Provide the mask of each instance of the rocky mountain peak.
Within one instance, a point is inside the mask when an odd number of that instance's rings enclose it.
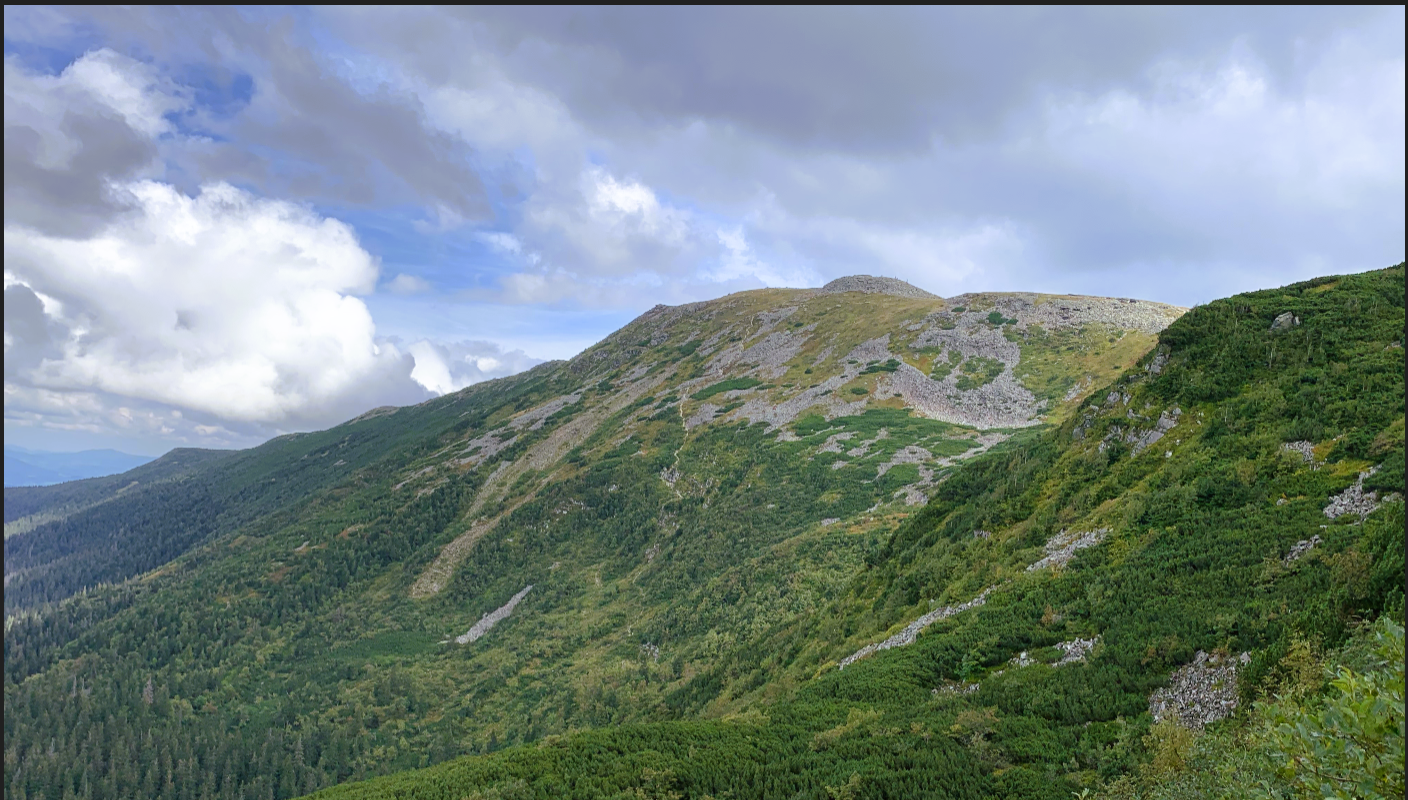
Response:
[[[853,275],[836,279],[824,285],[819,292],[826,294],[836,294],[852,292],[859,292],[869,294],[884,294],[912,298],[941,299],[939,297],[899,279],[866,275]]]

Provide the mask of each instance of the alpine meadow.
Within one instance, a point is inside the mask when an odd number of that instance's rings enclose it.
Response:
[[[853,275],[817,289],[766,289],[651,310],[581,354],[406,407],[381,407],[338,426],[237,451],[180,449],[120,476],[5,490],[5,797],[10,798],[484,798],[986,798],[1401,797],[1404,790],[1404,265],[1242,294],[1186,309],[1136,299],[984,292],[942,299],[897,280]]]

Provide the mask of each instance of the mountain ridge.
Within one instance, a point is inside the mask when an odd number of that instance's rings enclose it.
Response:
[[[648,312],[576,357],[394,411],[375,410],[326,431],[292,435],[182,471],[166,495],[143,484],[99,509],[126,514],[127,538],[112,539],[116,517],[76,512],[6,539],[6,562],[28,571],[7,587],[6,726],[12,781],[32,791],[83,763],[93,720],[106,720],[103,764],[117,751],[132,770],[104,772],[114,792],[160,775],[141,756],[147,740],[211,774],[216,796],[246,791],[287,797],[344,781],[428,765],[467,753],[505,753],[458,766],[445,796],[530,796],[596,796],[538,758],[600,758],[573,779],[648,794],[821,796],[858,775],[860,793],[914,794],[922,774],[951,786],[950,796],[1062,796],[1137,768],[1149,696],[1202,647],[1255,650],[1248,674],[1269,675],[1286,625],[1258,617],[1295,592],[1324,599],[1331,569],[1372,575],[1360,599],[1329,600],[1317,629],[1344,639],[1343,614],[1385,607],[1379,538],[1399,503],[1370,514],[1360,539],[1347,517],[1243,614],[1248,571],[1274,550],[1276,563],[1360,470],[1381,466],[1361,487],[1382,495],[1401,455],[1401,384],[1387,381],[1402,349],[1402,267],[1233,298],[1190,311],[1126,300],[994,293],[947,300],[877,293],[762,290]],[[161,509],[201,525],[103,588],[62,582],[113,551],[160,534]],[[1314,441],[1324,468],[1280,457],[1285,436]],[[347,790],[422,793],[441,771]],[[697,748],[711,748],[733,771],[698,772],[687,766]],[[25,744],[49,729],[64,731],[53,759]],[[1215,422],[1238,405],[1237,419],[1264,420],[1243,431]],[[658,761],[643,751],[668,740],[681,760]],[[1178,594],[1186,610],[1163,610],[1155,590]],[[1231,538],[1220,528],[1241,517],[1257,523]],[[1289,310],[1303,322],[1282,333],[1273,320]],[[1197,531],[1197,545],[1169,533],[1170,526]],[[1037,666],[1004,668],[1020,654]],[[54,541],[75,543],[51,561]]]

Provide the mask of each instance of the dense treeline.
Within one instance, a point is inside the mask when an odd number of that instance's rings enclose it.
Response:
[[[9,524],[30,516],[56,517],[109,500],[131,490],[134,483],[140,485],[153,484],[184,477],[234,455],[233,451],[220,451],[178,447],[158,459],[120,474],[37,487],[6,487],[4,491],[4,522]]]
[[[97,585],[120,582],[169,562],[215,535],[231,532],[261,520],[296,518],[313,501],[338,486],[363,488],[430,448],[446,433],[483,421],[483,416],[455,419],[454,407],[475,401],[483,389],[436,401],[420,413],[382,414],[316,433],[287,435],[241,453],[181,449],[121,475],[44,487],[6,488],[6,523],[30,517],[35,523],[5,540],[6,583],[6,614],[56,601]],[[512,402],[543,395],[546,380],[532,371],[497,385],[494,400]]]
[[[6,612],[65,597],[75,591],[105,583],[115,583],[163,565],[213,533],[224,506],[205,481],[188,479],[161,484],[147,491],[120,497],[4,540],[4,554],[7,577],[16,572],[5,588]]]

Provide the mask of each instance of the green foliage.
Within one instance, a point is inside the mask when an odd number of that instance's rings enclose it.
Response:
[[[1306,700],[1290,698],[1258,705],[1259,727],[1253,735],[1253,746],[1264,752],[1277,777],[1288,789],[1284,794],[1265,785],[1251,795],[1269,797],[1395,798],[1404,796],[1404,627],[1385,617],[1376,628],[1372,662],[1367,670],[1358,671],[1342,665],[1334,671],[1327,694]]]
[[[942,381],[952,372],[954,368],[962,363],[963,359],[961,353],[956,350],[950,350],[946,357],[942,355],[936,356],[931,369],[930,378],[936,381]]]
[[[1111,782],[1099,796],[1111,799],[1173,800],[1183,798],[1223,797],[1241,800],[1304,800],[1403,797],[1404,787],[1404,713],[1403,626],[1386,615],[1332,655],[1329,663],[1304,660],[1304,651],[1290,658],[1328,678],[1256,703],[1246,717],[1200,733],[1166,722],[1153,727],[1143,741],[1149,760],[1133,773]]]
[[[418,772],[327,790],[315,796],[321,800],[379,800],[386,797],[408,800],[459,800],[465,797],[588,798],[745,797],[820,800],[837,797],[883,796],[902,797],[925,796],[941,785],[945,798],[991,797],[992,784],[960,746],[926,731],[900,730],[876,725],[879,716],[853,709],[854,726],[818,750],[809,746],[816,740],[790,725],[711,722],[667,723],[590,731],[484,757],[459,761]]]
[[[711,385],[692,394],[692,399],[699,401],[723,392],[748,389],[762,385],[761,381],[747,377],[724,380]]]
[[[991,311],[986,318],[989,324],[995,326],[1000,326],[1010,324],[1015,324],[1019,321],[1014,318],[1006,318],[1000,311]]]
[[[1054,404],[1064,402],[1068,393],[1077,386],[1092,381],[1104,382],[1133,364],[1152,347],[1155,338],[1142,332],[1117,330],[1104,325],[1090,324],[1075,329],[1063,328],[1049,332],[1039,325],[1029,324],[1023,331],[1007,330],[1004,335],[1021,346],[1021,359],[1014,369],[1014,376],[1039,398]]]
[[[882,372],[895,372],[901,364],[899,360],[891,358],[883,363],[873,363],[869,365],[861,371],[860,375],[872,374]]]
[[[964,391],[978,388],[993,382],[1006,367],[1001,360],[979,356],[974,356],[963,362],[960,368],[962,373],[957,380],[957,388]]]

